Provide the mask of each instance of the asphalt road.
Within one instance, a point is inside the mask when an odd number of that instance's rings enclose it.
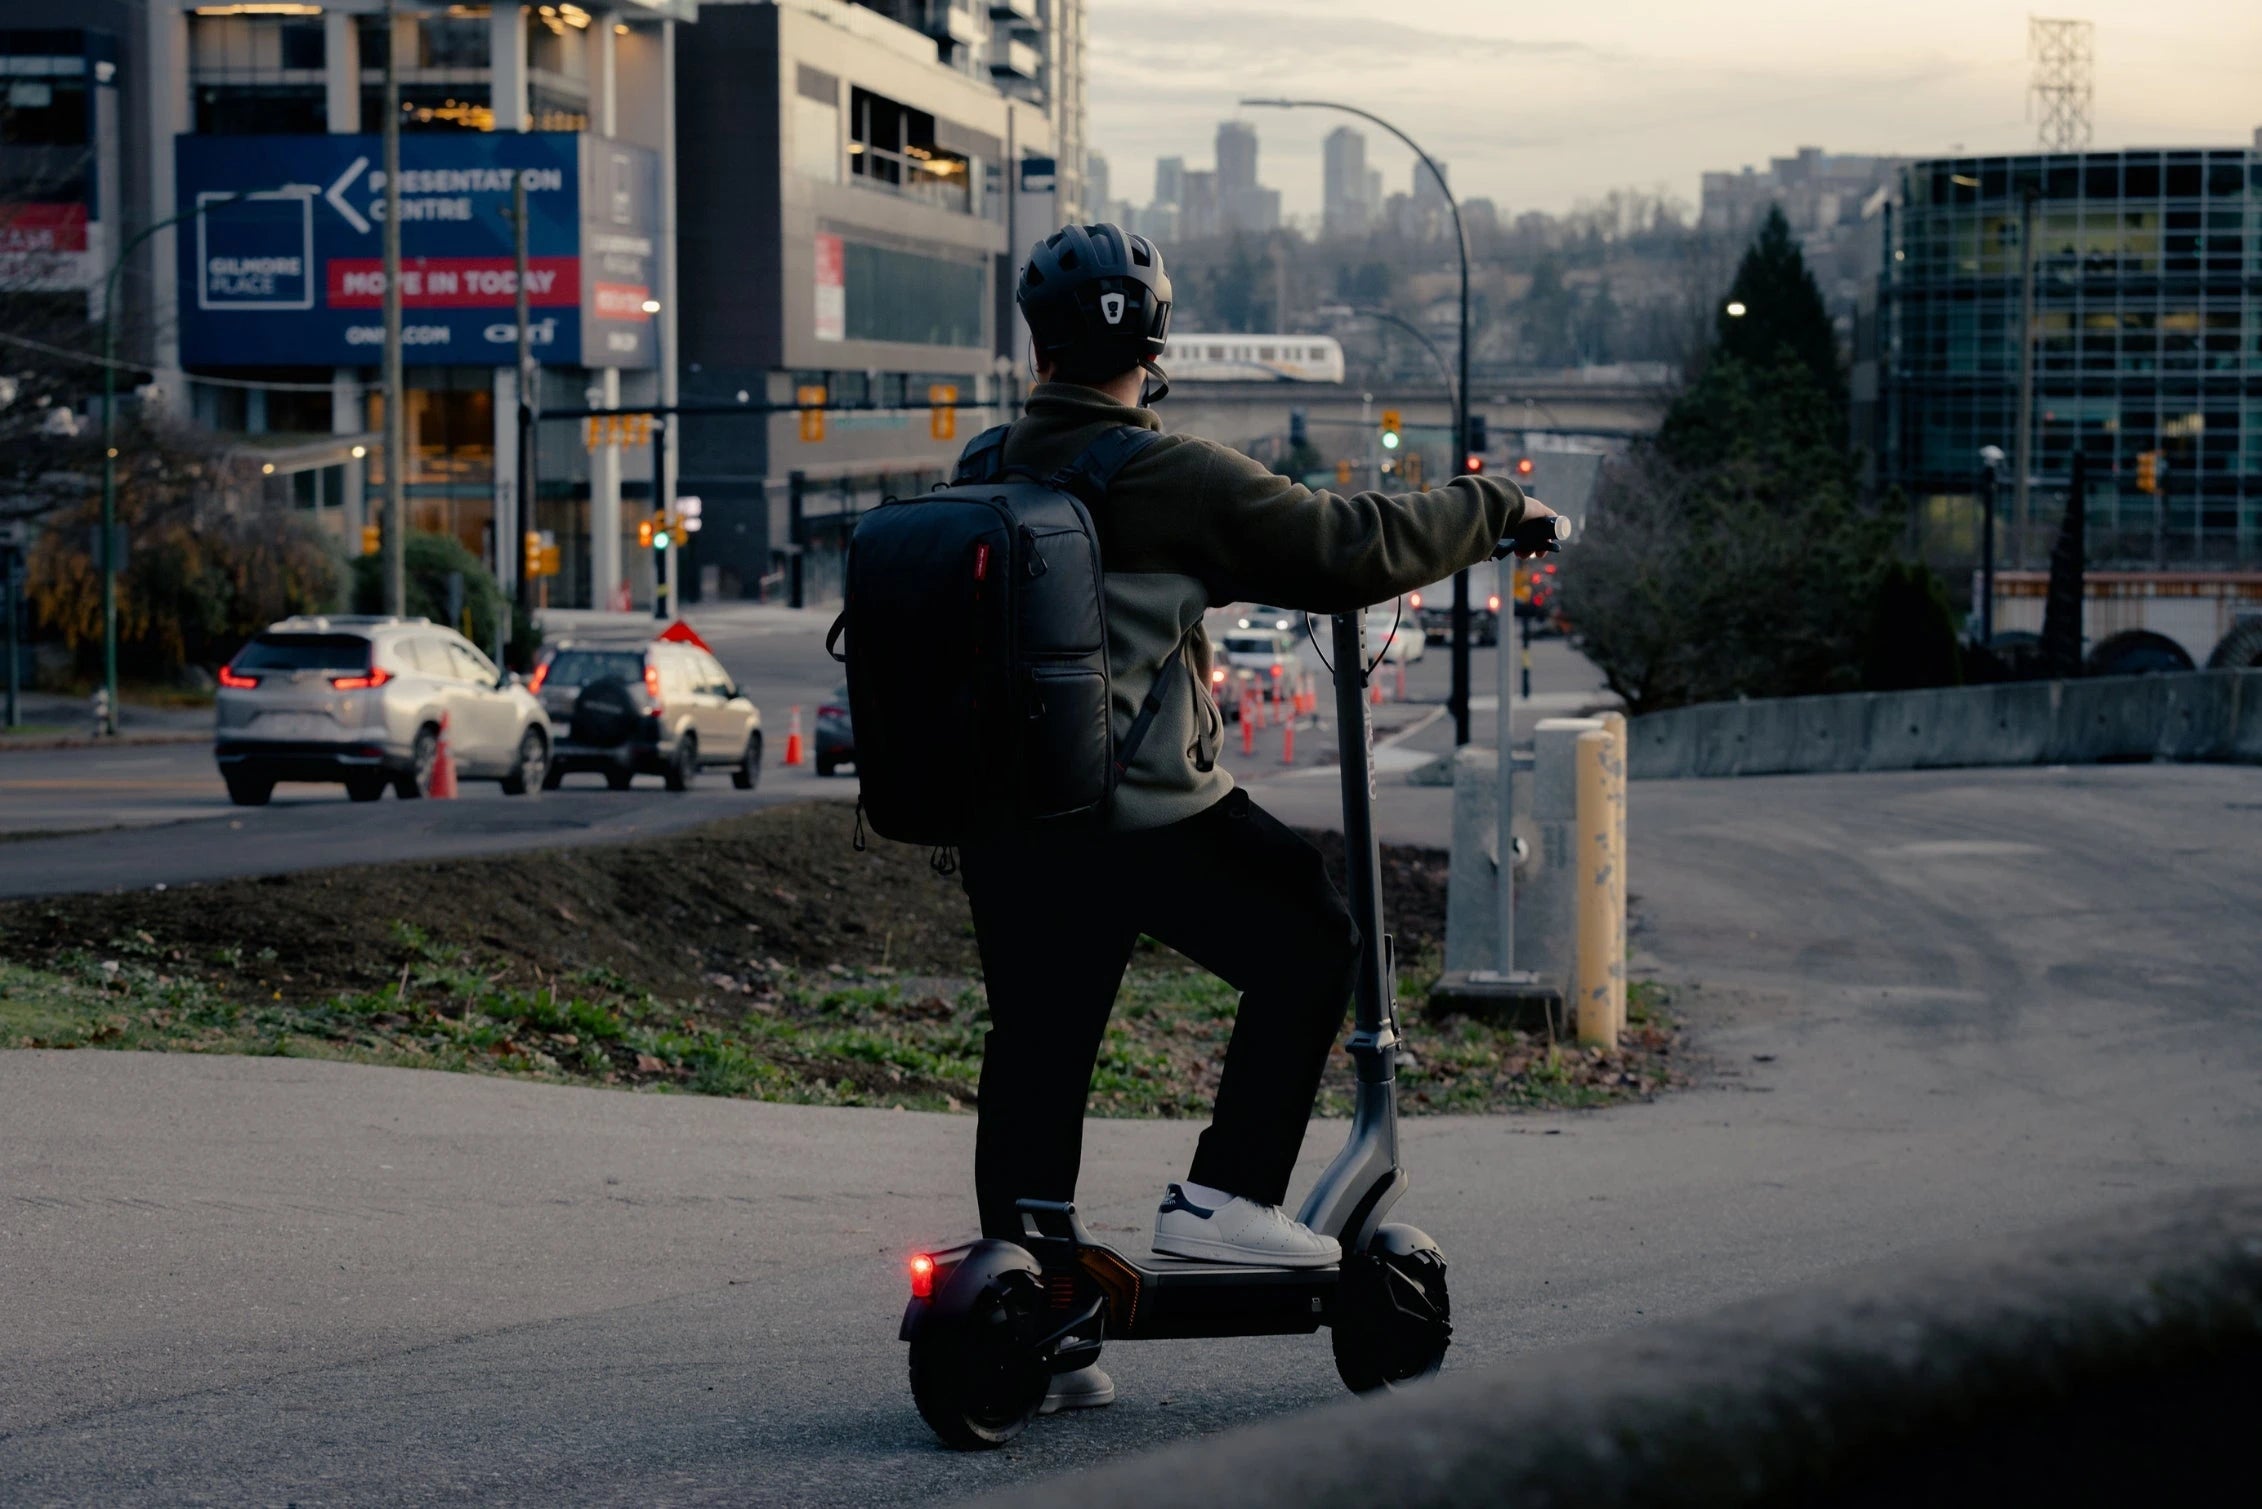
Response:
[[[57,749],[0,749],[0,897],[169,884],[334,865],[434,858],[653,835],[779,800],[854,795],[853,773],[819,781],[811,764],[781,765],[793,705],[802,707],[804,735],[813,739],[816,710],[840,685],[839,669],[822,650],[829,613],[725,606],[692,619],[764,713],[767,764],[761,788],[749,797],[712,772],[686,796],[669,796],[656,777],[643,777],[629,793],[608,793],[594,774],[569,777],[562,792],[536,798],[502,798],[494,782],[465,783],[463,804],[349,804],[339,785],[283,784],[267,808],[232,807],[205,742]],[[1268,726],[1244,756],[1236,729],[1229,732],[1225,764],[1273,806],[1300,823],[1337,824],[1332,706],[1322,718],[1298,725],[1292,763],[1284,762],[1283,730]],[[1435,646],[1408,671],[1403,702],[1393,674],[1383,678],[1392,696],[1372,712],[1383,747],[1377,768],[1398,774],[1451,748],[1452,728],[1442,709],[1450,675],[1445,647]],[[1534,698],[1515,707],[1520,738],[1536,717],[1574,710],[1601,695],[1594,669],[1558,639],[1534,644]],[[1407,793],[1385,835],[1392,840],[1444,844],[1444,804]],[[618,615],[575,615],[552,634],[635,639],[650,633],[650,620]],[[1473,651],[1472,684],[1493,686],[1493,650]],[[1478,699],[1477,736],[1491,739],[1494,701]],[[1301,653],[1316,672],[1322,665],[1307,641]]]
[[[1123,1396],[1111,1410],[1042,1422],[1011,1451],[964,1458],[935,1449],[909,1406],[895,1334],[906,1253],[969,1223],[970,1119],[576,1090],[296,1061],[0,1052],[0,1503],[851,1503],[940,1501],[1338,1398],[1324,1338],[1116,1346],[1107,1355]],[[1607,1113],[1413,1121],[1404,1142],[1415,1184],[1398,1213],[1438,1235],[1453,1265],[1458,1370],[1987,1234],[2014,1234],[2151,1193],[2250,1178],[2262,1145],[2261,771],[2231,767],[2110,767],[1639,783],[1631,812],[1638,967],[1699,985],[1681,998],[1702,1063],[1696,1087]],[[1139,1245],[1162,1182],[1184,1166],[1194,1126],[1106,1121],[1089,1136],[1084,1204],[1103,1231]],[[1340,1134],[1322,1125],[1307,1148],[1307,1175]],[[1230,1485],[1194,1485],[1188,1500],[1230,1500]]]

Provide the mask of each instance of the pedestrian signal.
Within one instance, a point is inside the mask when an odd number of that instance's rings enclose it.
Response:
[[[2158,490],[2158,452],[2147,451],[2136,454],[2136,491],[2147,494],[2156,494]]]
[[[382,533],[380,524],[371,523],[363,526],[361,533],[361,555],[370,556],[378,554],[382,547]]]
[[[825,437],[825,415],[822,406],[827,400],[827,389],[822,385],[802,385],[796,389],[796,401],[800,406],[798,413],[799,440],[806,443],[822,442]]]
[[[932,407],[930,411],[930,437],[938,441],[955,439],[955,406],[958,394],[956,386],[949,384],[929,385],[928,397]]]
[[[538,531],[528,530],[523,535],[523,550],[524,558],[523,575],[529,578],[542,576],[543,549],[542,538]]]

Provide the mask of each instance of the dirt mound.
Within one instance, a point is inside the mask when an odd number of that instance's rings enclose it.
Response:
[[[648,841],[483,858],[356,867],[153,891],[0,903],[0,954],[34,964],[74,952],[99,953],[129,939],[192,970],[254,982],[292,1001],[387,987],[435,941],[476,956],[499,983],[525,985],[598,971],[628,988],[671,999],[697,999],[716,975],[739,976],[762,964],[802,970],[889,968],[971,978],[979,972],[968,907],[958,879],[933,872],[929,852],[867,836],[862,852],[853,847],[854,811],[848,804],[821,802],[774,808]],[[1393,848],[1384,854],[1385,902],[1404,960],[1442,943],[1447,858],[1441,851]],[[1341,835],[1313,833],[1338,884],[1343,884]]]

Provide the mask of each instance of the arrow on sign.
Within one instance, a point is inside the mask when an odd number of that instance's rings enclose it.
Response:
[[[371,223],[345,200],[343,193],[368,166],[368,158],[360,155],[322,195],[358,233],[368,233]]]

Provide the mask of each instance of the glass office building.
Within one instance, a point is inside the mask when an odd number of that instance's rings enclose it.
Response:
[[[1916,547],[1944,570],[1967,568],[1978,554],[1976,479],[1981,447],[1993,445],[2015,458],[2021,357],[2022,225],[2031,224],[2034,367],[2029,514],[2021,527],[2010,464],[2002,469],[1997,557],[2006,566],[2046,564],[2076,450],[2087,458],[2090,564],[2141,569],[2262,569],[2262,143],[2255,149],[2164,150],[1942,159],[1907,164],[1885,215],[1875,296],[1857,334],[1856,437],[1870,448],[1878,492],[1897,487],[1909,499]],[[2138,490],[2139,456],[2157,456],[2158,492]]]

